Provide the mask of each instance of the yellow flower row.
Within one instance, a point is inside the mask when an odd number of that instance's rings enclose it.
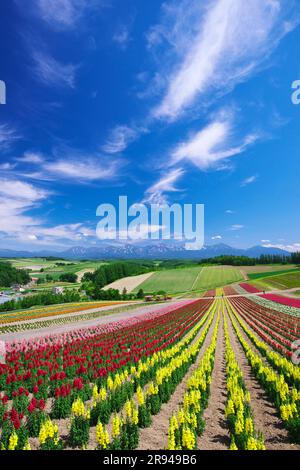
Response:
[[[243,385],[243,375],[235,356],[234,352],[231,346],[229,337],[227,320],[224,309],[223,310],[224,331],[226,350],[226,375],[227,397],[227,401],[225,410],[225,414],[227,418],[234,416],[234,430],[231,429],[232,440],[230,447],[231,450],[265,450],[264,441],[261,433],[257,435],[255,431],[250,405],[250,394]]]
[[[279,406],[280,416],[283,421],[288,421],[291,419],[300,417],[299,416],[298,408],[300,407],[300,395],[298,390],[294,387],[290,389],[283,376],[278,374],[270,367],[265,364],[259,355],[253,352],[250,346],[243,336],[234,320],[232,312],[235,310],[229,304],[228,313],[239,340],[246,354],[248,360],[252,368],[258,371],[258,374],[265,384],[268,384],[268,388],[273,390],[277,395],[280,401]],[[245,325],[245,331],[248,335],[248,330]],[[236,311],[234,316],[238,319]],[[276,403],[277,407],[278,403]]]
[[[206,392],[210,385],[213,366],[212,358],[214,357],[215,353],[219,325],[220,313],[220,305],[217,301],[214,305],[215,310],[214,315],[218,309],[218,314],[212,340],[203,357],[197,369],[190,378],[187,383],[187,389],[183,398],[183,405],[179,408],[178,412],[171,417],[168,432],[168,450],[180,450],[184,449],[191,450],[195,449],[196,445],[196,432],[198,424],[197,415],[201,410],[201,399],[202,393]],[[180,442],[178,442],[178,432],[180,436]]]
[[[130,370],[126,369],[121,373],[116,373],[113,379],[110,375],[107,380],[106,387],[101,387],[99,390],[96,384],[93,389],[93,406],[96,406],[97,402],[106,399],[108,393],[118,388],[123,386],[126,381],[131,380],[135,378],[139,378],[143,372],[147,372],[150,368],[154,367],[158,363],[165,363],[178,355],[180,351],[185,350],[187,346],[197,334],[209,317],[214,307],[215,301],[210,307],[205,315],[201,320],[187,335],[187,336],[174,346],[169,349],[160,351],[145,359],[139,361],[136,366],[131,366]]]

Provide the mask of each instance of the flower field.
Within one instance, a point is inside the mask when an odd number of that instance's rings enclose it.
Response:
[[[24,341],[16,341],[7,345],[6,362],[0,365],[0,444],[2,450],[56,450],[79,449],[115,450],[148,449],[191,450],[195,449],[240,450],[300,449],[300,367],[292,362],[293,342],[300,338],[300,319],[258,304],[243,296],[227,297],[233,293],[233,288],[217,289],[216,297],[178,302],[133,318]]]

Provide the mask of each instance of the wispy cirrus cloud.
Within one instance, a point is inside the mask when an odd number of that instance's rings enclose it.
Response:
[[[74,89],[76,81],[76,73],[78,69],[78,65],[76,65],[69,63],[63,63],[57,60],[50,55],[44,52],[37,50],[33,50],[32,55],[33,65],[32,69],[37,80],[48,86],[62,87]]]
[[[122,50],[126,49],[131,39],[130,36],[130,31],[128,26],[123,25],[117,29],[113,36],[113,41],[119,45]]]
[[[160,204],[166,202],[166,193],[180,191],[176,186],[176,182],[184,175],[184,170],[180,168],[176,168],[168,172],[168,174],[161,176],[159,180],[146,190],[145,195],[144,201],[149,203]]]
[[[222,238],[222,236],[220,235],[214,235],[216,236],[212,236],[211,239],[214,240],[221,240]]]
[[[241,182],[241,187],[243,187],[254,183],[258,180],[259,176],[260,175],[253,175],[249,177],[248,177]]]
[[[141,133],[146,132],[146,129],[132,127],[124,125],[119,125],[112,129],[105,144],[102,146],[102,150],[106,153],[111,154],[115,154],[120,153],[125,150],[132,143],[138,138]]]
[[[99,7],[104,3],[102,0],[81,0],[34,0],[36,7],[36,14],[38,15],[53,28],[64,29],[70,29],[75,27],[78,22],[86,13]]]
[[[244,228],[246,226],[239,224],[234,224],[228,229],[231,231],[238,231]]]
[[[15,128],[10,125],[6,123],[2,123],[1,125],[0,123],[0,150],[3,151],[9,150],[13,145],[14,143],[20,139],[20,136],[18,132]]]
[[[221,162],[233,156],[241,154],[251,145],[258,140],[259,134],[250,134],[240,139],[234,135],[235,132],[234,113],[223,110],[218,117],[213,120],[205,127],[193,135],[187,140],[182,142],[175,147],[171,154],[171,160],[173,164],[185,160],[191,162],[201,170],[206,170],[210,168],[218,168],[221,164]]]
[[[97,181],[111,181],[117,177],[121,168],[125,165],[126,162],[95,154],[87,154],[79,150],[67,147],[66,145],[61,147],[54,148],[51,157],[35,152],[26,152],[24,156],[18,159],[21,163],[30,165],[30,171],[22,169],[18,173],[27,178],[35,180],[54,181],[63,180],[73,182],[80,184],[85,183],[91,183]]]
[[[168,77],[163,98],[153,112],[157,118],[177,119],[188,108],[200,99],[207,99],[208,95],[224,93],[231,90],[237,84],[245,80],[262,65],[275,49],[283,37],[295,27],[300,17],[292,14],[296,11],[299,16],[298,2],[287,0],[253,0],[249,2],[242,0],[210,0],[208,4],[194,0],[172,0],[162,5],[162,20],[148,33],[148,43],[150,48],[157,48],[160,56],[160,64],[167,63],[167,68],[161,67],[160,74]],[[166,60],[162,62],[161,57],[166,50]]]

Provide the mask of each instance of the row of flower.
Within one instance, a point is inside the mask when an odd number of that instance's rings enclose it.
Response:
[[[179,342],[176,346],[156,352],[143,361],[138,361],[136,365],[127,366],[121,373],[110,374],[106,380],[96,381],[92,389],[92,398],[90,406],[85,406],[84,402],[87,397],[80,393],[72,397],[70,411],[71,416],[70,429],[67,440],[64,444],[71,447],[86,447],[90,437],[90,427],[96,424],[96,436],[99,449],[132,449],[137,447],[139,436],[139,428],[149,426],[151,422],[151,415],[159,412],[161,405],[169,400],[176,387],[186,374],[190,366],[196,359],[213,319],[211,312],[213,305],[209,310],[184,339]],[[58,429],[55,423],[49,419],[45,413],[39,409],[39,403],[33,403],[31,412],[31,416],[43,416],[37,423],[34,435],[39,435],[40,449],[60,449],[64,446],[58,434]],[[10,434],[5,430],[6,439],[2,440],[3,447],[21,449],[28,447],[28,434],[26,426],[19,426],[18,430],[13,430]],[[209,317],[208,322],[200,337],[194,341],[195,337]],[[110,437],[105,426],[112,420],[112,434]],[[145,385],[150,379],[150,383],[145,391]],[[64,394],[60,399],[65,399]]]
[[[278,303],[283,305],[300,309],[300,299],[285,297],[281,295],[271,294],[267,294],[260,296],[262,297],[273,302]]]
[[[296,318],[300,318],[300,309],[298,308],[288,306],[277,303],[266,299],[261,296],[252,296],[252,300],[256,303],[272,310],[276,312],[277,313],[282,313]]]
[[[259,340],[249,327],[249,323],[242,321],[241,318],[240,313],[234,308],[232,304],[228,304],[230,309],[233,314],[246,335],[257,349],[266,359],[269,363],[278,373],[282,375],[289,385],[295,387],[299,392],[300,386],[300,368],[296,365],[291,362],[288,358],[284,357],[280,354],[273,350],[268,347],[268,341],[263,337],[264,341]]]
[[[188,305],[194,301],[179,301],[169,305],[165,306],[158,309],[154,309],[149,306],[149,312],[142,315],[137,316],[133,314],[128,320],[116,321],[109,322],[109,325],[103,325],[74,329],[65,333],[61,333],[45,335],[37,335],[29,340],[24,339],[11,341],[6,343],[7,351],[18,350],[24,351],[28,348],[31,349],[38,348],[47,344],[62,344],[78,339],[82,339],[106,332],[111,332],[124,327],[138,323],[147,319],[153,319],[177,309],[185,305]],[[0,333],[4,334],[17,332],[25,329],[32,330],[38,330],[41,328],[46,328],[58,326],[62,326],[68,324],[79,323],[83,321],[96,319],[106,314],[112,314],[111,310],[104,310],[99,312],[94,312],[78,315],[72,315],[65,318],[59,318],[37,322],[0,327]],[[134,306],[117,307],[113,312],[116,313],[120,311],[124,312],[128,309],[134,308]]]
[[[260,335],[264,335],[264,339],[268,341],[272,346],[286,356],[290,357],[292,353],[292,348],[293,342],[299,338],[299,334],[295,334],[293,330],[284,325],[279,321],[276,323],[270,315],[265,310],[259,311],[253,303],[247,299],[236,298],[231,300],[232,304],[237,308],[242,318]]]
[[[168,450],[193,450],[197,448],[197,438],[203,434],[205,427],[205,421],[202,414],[208,405],[208,401],[210,394],[210,388],[212,373],[214,368],[215,354],[220,318],[220,312],[218,311],[217,319],[211,343],[207,348],[197,368],[189,379],[186,386],[186,390],[184,394],[182,403],[177,412],[173,414],[169,421],[168,436]]]
[[[238,314],[227,299],[226,304],[229,316],[240,343],[244,350],[250,366],[257,379],[277,409],[283,423],[289,433],[291,441],[296,443],[300,443],[300,392],[295,385],[290,387],[286,380],[286,376],[290,376],[292,380],[296,380],[299,387],[299,370],[291,363],[278,355],[274,352],[269,352],[264,343],[257,341],[257,347],[262,348],[266,348],[266,356],[269,362],[277,364],[276,369],[281,369],[281,375],[277,374],[273,367],[268,366],[264,361],[260,355],[253,351],[251,347],[242,334],[234,318],[239,319],[240,324],[247,335],[254,338],[252,333],[240,319]]]
[[[72,313],[77,312],[88,310],[96,308],[105,307],[112,305],[111,303],[105,302],[107,303],[97,303],[81,304],[75,305],[71,308],[66,306],[62,307],[58,310],[42,309],[39,311],[29,309],[27,311],[10,314],[5,314],[0,316],[0,325],[4,325],[17,322],[24,321],[33,320],[41,318],[45,318],[55,316],[64,315]],[[122,302],[114,303],[113,305],[122,304]]]
[[[132,377],[136,372],[138,380],[144,380],[152,376],[161,358],[160,353],[165,349],[166,357],[170,358],[169,348],[176,343],[197,324],[211,301],[200,301],[153,320],[147,320],[137,325],[134,332],[129,327],[104,335],[95,336],[82,341],[76,340],[71,344],[47,346],[32,350],[27,348],[25,352],[11,352],[8,358],[8,364],[2,367],[1,388],[5,390],[0,411],[2,418],[2,443],[7,447],[12,425],[19,430],[20,445],[26,445],[20,436],[28,431],[32,436],[37,434],[45,418],[45,403],[50,396],[54,397],[51,410],[51,417],[62,418],[70,414],[73,402],[78,398],[84,401],[89,400],[94,392],[93,386],[99,386],[102,390],[111,387],[111,382],[125,385],[114,391],[110,400],[104,400],[104,408],[95,406],[92,415],[93,420],[97,419],[97,413],[105,413],[105,407],[112,404],[111,411],[117,408],[128,394],[132,394],[138,383],[128,381],[129,371]],[[149,364],[140,362],[143,358],[151,362],[151,370],[148,370]],[[8,400],[12,401],[9,409]]]
[[[242,289],[248,293],[258,293],[261,291],[258,289],[254,286],[250,284],[246,283],[240,283],[239,285]]]
[[[230,341],[227,322],[225,314],[223,315],[224,323],[224,330],[226,349],[226,375],[227,397],[225,412],[231,436],[231,450],[265,450],[263,434],[256,431],[254,427],[253,416],[250,403],[250,394],[245,385],[242,372],[236,359],[235,354],[231,346]]]

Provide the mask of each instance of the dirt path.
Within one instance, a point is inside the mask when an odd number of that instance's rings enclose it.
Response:
[[[226,373],[225,350],[225,344],[223,326],[223,317],[221,317],[216,348],[215,365],[212,376],[211,389],[211,393],[207,409],[204,412],[204,418],[206,423],[206,427],[203,435],[198,440],[198,449],[203,450],[228,450],[230,443],[230,434],[226,422],[225,413],[226,395]]]
[[[152,417],[152,422],[151,427],[140,430],[140,442],[138,450],[162,450],[166,448],[168,443],[168,434],[169,420],[173,413],[177,411],[182,401],[186,388],[187,383],[189,379],[198,366],[200,361],[204,354],[212,339],[214,329],[216,322],[216,315],[211,325],[208,333],[198,355],[197,359],[194,364],[193,363],[182,381],[177,387],[169,402],[162,405],[161,410],[158,414]],[[194,341],[201,335],[207,323],[204,324]]]
[[[239,342],[228,315],[227,313],[228,329],[231,345],[237,360],[242,370],[246,387],[250,393],[251,397],[251,406],[253,413],[254,424],[257,431],[261,431],[263,433],[265,440],[265,445],[267,450],[299,450],[300,446],[291,444],[289,443],[287,431],[283,427],[282,423],[277,414],[277,410],[268,399],[266,394],[256,379],[252,371],[242,347]]]

